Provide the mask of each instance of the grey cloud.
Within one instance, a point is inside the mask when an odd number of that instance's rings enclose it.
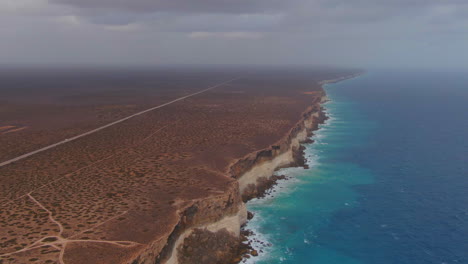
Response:
[[[148,23],[161,31],[189,32],[194,31],[207,31],[211,32],[230,31],[271,31],[274,27],[279,25],[283,19],[283,16],[279,14],[238,14],[210,14],[206,15],[195,15],[176,17],[167,15],[156,19],[149,19]]]
[[[87,16],[88,20],[93,23],[97,24],[110,25],[126,25],[134,22],[140,19],[139,17],[133,14],[121,13],[117,14],[107,13],[108,14],[104,14],[92,16]]]
[[[275,10],[289,5],[287,1],[277,0],[128,0],[124,1],[106,0],[52,0],[52,3],[69,5],[81,8],[90,9],[96,8],[101,9],[110,9],[123,11],[140,13],[157,12],[193,13],[249,13],[266,12],[273,9]]]
[[[345,10],[350,12],[342,12],[343,21],[347,19],[360,21],[362,16],[363,17],[375,18],[375,20],[382,20],[394,17],[403,16],[409,16],[416,17],[425,14],[432,9],[438,7],[446,7],[455,6],[458,10],[462,7],[468,7],[468,1],[464,0],[443,0],[445,1],[437,0],[318,0],[316,1],[307,1],[308,3],[315,2],[325,10]]]
[[[15,62],[62,63],[156,64],[160,63],[281,64],[334,64],[357,67],[376,66],[424,66],[430,63],[454,67],[467,64],[468,53],[464,52],[468,43],[468,1],[463,0],[231,0],[14,0],[20,3],[35,3],[24,10],[11,9],[3,10],[0,0],[0,24],[9,26],[1,27],[0,60],[5,63]]]
[[[442,0],[444,1],[438,0],[318,0],[323,4],[331,6],[343,5],[364,6],[376,6],[395,7],[410,8],[425,7],[433,5],[437,5],[442,4],[447,5],[451,4],[455,5],[466,4],[466,0]]]
[[[156,28],[154,30],[165,31],[213,30],[215,31],[235,29],[236,26],[248,30],[255,30],[259,28],[264,28],[267,23],[276,24],[277,17],[279,12],[283,12],[291,3],[281,0],[176,0],[128,0],[124,1],[106,0],[51,0],[52,3],[63,5],[76,8],[76,14],[93,23],[99,24],[122,25],[138,22],[148,24]]]
[[[459,5],[466,4],[465,0],[336,0],[197,0],[123,0],[119,1],[111,0],[49,0],[54,3],[76,7],[78,15],[95,24],[123,25],[133,23],[145,23],[160,31],[175,31],[184,32],[193,30],[198,31],[226,31],[230,30],[245,31],[259,31],[308,30],[316,24],[356,24],[375,23],[398,17],[423,15],[429,8],[439,5]],[[249,14],[254,15],[249,17],[240,17]]]

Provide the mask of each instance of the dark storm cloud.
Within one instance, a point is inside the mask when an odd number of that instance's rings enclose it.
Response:
[[[261,25],[262,30],[275,31],[288,30],[292,27],[305,28],[307,23],[370,23],[384,20],[399,16],[416,16],[424,13],[426,9],[441,5],[446,6],[455,5],[459,7],[468,5],[466,0],[331,0],[185,0],[52,0],[50,2],[74,7],[79,9],[78,15],[93,23],[99,24],[122,25],[137,22],[146,23],[163,19],[168,21],[167,30],[185,31],[181,26],[184,22],[180,23],[174,20],[191,21],[196,25],[202,24],[215,30],[222,30],[223,27],[232,28],[229,24],[232,19],[235,27],[239,22],[235,15],[250,14],[268,14],[283,15],[283,23],[274,22],[269,30],[266,25]],[[256,23],[263,23],[264,19],[257,21],[252,17],[250,26],[240,22],[247,28],[238,28],[242,30],[257,29]],[[205,16],[209,14],[217,15],[216,20],[207,21],[206,17],[193,18],[198,14]],[[466,12],[460,11],[455,15],[462,18],[466,16]],[[163,27],[159,23],[157,26],[160,31]],[[191,16],[188,20],[185,16]],[[189,24],[187,28],[192,28]]]
[[[253,24],[249,25],[237,16],[252,14],[268,14],[282,12],[286,10],[291,4],[290,2],[281,0],[164,0],[126,0],[122,1],[108,0],[51,0],[51,2],[77,8],[77,15],[95,24],[122,25],[138,22],[141,23],[151,24],[157,31],[188,31],[205,27],[209,30],[219,31],[224,29],[228,30],[241,24],[246,28],[257,29],[257,23],[262,27],[266,18],[253,19]]]
[[[0,60],[8,62],[33,62],[132,63],[175,63],[306,64],[375,65],[426,65],[435,64],[453,67],[466,64],[468,53],[464,52],[468,43],[468,0],[0,0],[0,24],[9,26],[0,27]]]
[[[147,13],[158,12],[181,13],[229,13],[233,14],[248,13],[257,13],[273,11],[279,12],[296,7],[308,6],[312,3],[323,8],[341,8],[346,7],[376,9],[385,9],[390,13],[394,11],[406,12],[404,10],[423,8],[435,5],[467,5],[467,0],[361,0],[122,0],[118,1],[114,0],[50,0],[51,3],[63,4],[85,9],[104,9],[119,10],[123,12]]]
[[[157,12],[193,13],[240,13],[263,12],[284,7],[289,5],[288,1],[276,0],[129,0],[125,1],[105,0],[52,0],[53,3],[64,4],[82,8],[114,9],[115,10],[140,13]]]

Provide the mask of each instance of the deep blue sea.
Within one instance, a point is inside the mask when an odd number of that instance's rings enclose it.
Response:
[[[248,263],[386,264],[434,264],[468,263],[468,73],[416,72],[388,72],[370,72],[362,76],[325,87],[331,101],[324,106],[330,118],[314,136],[316,143],[307,145],[306,152],[311,168],[307,170],[295,168],[278,171],[294,177],[290,180],[281,182],[269,197],[250,201],[247,208],[256,214],[247,227],[256,233],[253,243],[262,251],[259,257],[247,259]],[[262,246],[255,241],[262,241],[272,246]]]

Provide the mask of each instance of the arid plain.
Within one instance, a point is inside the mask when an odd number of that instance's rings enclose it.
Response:
[[[239,191],[237,180],[231,175],[230,166],[250,153],[269,148],[284,137],[300,119],[307,108],[317,107],[324,94],[319,82],[351,74],[353,71],[306,69],[270,69],[266,70],[244,69],[203,69],[195,70],[175,68],[171,69],[111,70],[98,69],[64,70],[1,70],[0,78],[0,163],[58,142],[68,141],[54,147],[0,167],[0,263],[145,263],[140,255],[151,250],[157,255],[164,251],[164,246],[173,243],[175,231],[180,226],[182,215],[195,202],[220,198],[226,208],[241,201],[233,194]],[[174,102],[74,140],[68,139],[139,112],[174,100]],[[164,262],[170,257],[156,256],[157,261]]]

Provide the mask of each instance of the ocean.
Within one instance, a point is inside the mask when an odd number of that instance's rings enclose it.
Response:
[[[259,256],[245,259],[243,263],[271,264],[280,263],[355,264],[431,264],[468,263],[468,73],[458,72],[405,72],[377,71],[324,87],[331,101],[324,106],[330,119],[312,136],[316,143],[306,145],[306,155],[311,169],[291,168],[282,170],[277,173],[292,176],[291,180],[282,180],[266,198],[253,200],[248,203],[248,209],[256,215],[246,226],[256,233],[251,238],[252,243],[260,252]]]

